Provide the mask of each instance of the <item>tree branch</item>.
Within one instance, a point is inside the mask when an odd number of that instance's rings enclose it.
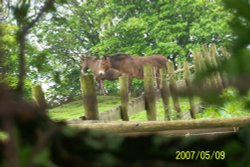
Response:
[[[26,24],[24,23],[26,22],[19,22],[17,18],[16,18],[19,28],[19,30],[17,34],[17,38],[19,42],[19,70],[18,83],[16,89],[20,94],[23,94],[24,88],[24,83],[26,75],[26,70],[25,51],[25,39],[27,35],[29,30],[37,23],[44,13],[50,10],[53,5],[54,1],[55,0],[47,0],[44,5],[39,12],[37,16],[32,20]],[[22,3],[25,3],[23,0]]]

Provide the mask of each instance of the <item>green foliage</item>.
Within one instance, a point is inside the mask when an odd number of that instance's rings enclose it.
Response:
[[[131,90],[133,96],[137,96],[141,94],[143,91],[143,85],[144,81],[142,80],[135,79],[132,81]]]
[[[221,104],[217,104],[206,106],[204,110],[200,113],[197,114],[197,117],[200,118],[228,118],[233,117],[246,115],[250,115],[250,111],[247,107],[246,105],[249,98],[250,98],[249,94],[248,96],[241,96],[236,88],[228,88],[226,89],[225,89],[220,97],[219,97],[223,103]]]
[[[51,160],[50,152],[48,148],[43,148],[43,149],[38,152],[40,153],[37,153],[33,160],[33,162],[31,162],[34,166],[41,167],[56,167],[56,166]],[[33,151],[34,151],[32,147],[30,146],[26,146],[26,145],[21,147],[20,154],[21,166],[28,166],[29,162],[30,164],[30,159],[32,156]]]
[[[61,84],[62,78],[60,76],[70,69],[79,70],[79,59],[78,54],[88,52],[94,55],[103,55],[121,52],[132,54],[147,55],[158,53],[165,55],[172,55],[172,59],[179,61],[186,59],[191,49],[196,48],[201,43],[215,43],[219,45],[226,45],[228,40],[231,36],[231,31],[226,23],[231,17],[230,13],[225,11],[220,1],[206,1],[200,0],[190,1],[169,1],[165,0],[161,1],[135,1],[96,0],[92,1],[67,1],[67,5],[62,6],[63,10],[60,10],[41,22],[34,30],[39,42],[45,44],[48,49],[46,49],[47,55],[43,58],[36,56],[38,60],[53,67],[54,68],[44,67],[48,74],[44,73],[37,77],[44,77],[51,81]],[[70,87],[77,91],[78,85],[74,83],[64,82],[65,84],[59,89],[55,86],[51,88],[53,93],[65,96],[72,96],[77,93],[75,90],[67,93],[57,92]],[[116,91],[115,83],[106,82],[107,91],[112,92]],[[133,93],[136,94],[140,91],[141,83],[135,81],[133,85]],[[74,81],[78,80],[78,75],[68,75],[69,79]]]
[[[6,23],[1,23],[0,26],[0,55],[1,53],[0,62],[1,69],[0,74],[1,78],[7,82],[7,85],[9,80],[8,80],[5,78],[9,76],[7,75],[12,75],[16,73],[17,73],[17,43],[16,39],[14,35],[17,30],[17,27],[14,25]]]
[[[226,110],[221,111],[217,110],[218,113],[222,113],[221,116],[226,115],[232,111],[238,114],[242,112],[248,114],[249,108],[248,101],[245,100],[249,89],[250,77],[249,79],[250,69],[249,63],[250,61],[250,50],[249,48],[250,44],[250,40],[248,36],[250,35],[250,29],[249,25],[250,19],[249,17],[250,13],[250,5],[248,1],[242,0],[236,2],[232,0],[224,0],[225,7],[233,14],[231,18],[229,22],[230,27],[231,25],[233,38],[230,51],[231,56],[226,59],[222,59],[222,63],[221,61],[218,68],[214,67],[210,67],[205,70],[205,72],[200,74],[197,78],[205,78],[218,71],[226,78],[227,86],[233,87],[237,90],[236,92],[231,90],[228,93],[228,89],[220,98],[218,91],[206,97],[205,100],[211,103],[221,103]],[[235,100],[234,96],[235,94],[239,94]],[[238,106],[238,111],[234,111],[236,110],[235,106]]]
[[[0,26],[1,35],[0,36],[0,82],[2,82],[8,85],[12,88],[15,89],[17,85],[18,81],[18,75],[17,77],[18,69],[18,61],[17,63],[18,58],[17,54],[18,50],[17,43],[15,36],[16,31],[18,30],[16,26],[12,24],[8,23],[1,23]],[[24,93],[25,98],[30,99],[31,97],[31,89],[30,91],[31,85],[31,80],[27,79],[24,84],[25,94]]]
[[[230,9],[234,14],[233,20],[230,22],[233,29],[234,35],[235,35],[239,38],[235,38],[233,47],[234,53],[238,53],[236,52],[246,48],[249,44],[250,43],[250,39],[248,37],[250,34],[249,22],[250,20],[250,13],[249,8],[250,10],[250,5],[248,1],[244,0],[240,0],[240,1],[236,3],[235,1],[231,0],[224,0],[225,4],[226,7]]]
[[[0,131],[0,141],[2,142],[8,140],[9,136],[6,132],[2,131]]]
[[[223,91],[223,92],[221,96],[222,98],[229,101],[230,100],[231,100],[235,99],[238,95],[238,93],[236,89],[232,88],[228,88],[224,90]]]
[[[249,35],[250,37],[250,29],[249,25],[250,19],[249,17],[250,13],[250,5],[248,1],[242,0],[236,2],[232,0],[224,0],[225,4],[226,7],[230,9],[234,14],[234,15],[233,19],[229,22],[233,30],[234,36],[237,37],[233,40],[232,51],[231,49],[232,55],[229,61],[225,62],[221,67],[223,71],[226,71],[230,78],[231,77],[235,77],[240,78],[249,75],[250,71],[249,65],[248,63],[250,60],[250,52],[249,48],[250,42]]]
[[[231,17],[229,13],[225,12],[223,7],[221,1],[208,1],[198,0],[194,1],[191,0],[187,1],[164,1],[152,2],[148,1],[142,2],[121,2],[113,1],[116,17],[118,17],[117,22],[113,27],[105,30],[100,43],[93,47],[92,51],[98,52],[102,54],[105,53],[124,52],[133,54],[148,55],[155,53],[167,55],[171,54],[175,56],[177,61],[182,61],[189,52],[189,50],[194,48],[201,43],[215,43],[220,46],[222,45],[226,45],[231,36],[231,32],[227,23]],[[144,6],[142,8],[138,6]]]
[[[232,17],[230,13],[224,10],[221,0],[215,1],[193,0],[184,1],[180,0],[174,1],[165,0],[157,1],[127,1],[107,0],[77,1],[57,0],[52,8],[56,7],[58,11],[47,15],[31,30],[36,39],[28,38],[29,42],[27,46],[27,66],[29,66],[27,79],[35,83],[46,82],[53,86],[47,91],[47,97],[49,97],[49,101],[58,100],[62,97],[65,97],[64,101],[76,95],[79,95],[79,84],[80,64],[79,55],[87,53],[98,56],[120,52],[142,55],[149,55],[157,53],[165,55],[174,60],[179,62],[188,58],[190,50],[196,48],[202,43],[215,43],[219,46],[223,46],[228,45],[228,39],[232,38],[231,31],[227,23]],[[33,17],[28,17],[31,7],[28,1],[23,1],[14,7],[14,14],[18,22],[30,23]],[[141,91],[141,83],[135,81],[132,86],[134,95]],[[106,85],[109,92],[116,91],[115,83],[107,82]],[[18,66],[15,59],[15,67],[11,67],[12,70]],[[38,42],[38,46],[34,45]]]
[[[118,94],[119,91],[118,86],[118,81],[111,81],[105,80],[104,83],[105,90],[106,90],[108,94]]]

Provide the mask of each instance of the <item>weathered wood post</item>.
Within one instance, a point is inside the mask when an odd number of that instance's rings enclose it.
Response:
[[[164,111],[164,119],[166,120],[170,120],[170,116],[169,103],[169,95],[170,97],[169,87],[167,79],[167,70],[165,69],[160,69],[160,76],[161,82],[161,86],[160,90],[163,103]]]
[[[184,62],[183,66],[184,70],[184,77],[187,88],[187,89],[191,90],[192,89],[191,80],[191,76],[189,68],[188,62]],[[190,111],[191,118],[195,119],[195,107],[194,100],[192,95],[189,95]]]
[[[204,62],[202,66],[202,68],[204,71],[208,68],[206,67],[209,67],[213,65],[211,60],[210,51],[210,50],[207,45],[203,44],[205,45],[202,45],[202,51],[200,55],[202,62]],[[207,85],[208,86],[217,86],[217,81],[215,77],[214,76],[210,76],[206,78],[207,81],[206,82],[211,84]]]
[[[47,106],[43,91],[42,92],[42,88],[41,85],[36,85],[32,87],[32,97],[35,103],[42,109],[47,112],[46,109]]]
[[[128,110],[129,93],[129,83],[128,85],[129,81],[127,80],[129,80],[127,75],[123,75],[119,77],[120,88],[121,104],[121,119],[124,121],[129,121]]]
[[[191,53],[193,54],[195,65],[196,72],[201,72],[206,70],[205,58],[202,57],[202,53],[200,52],[195,52]],[[204,90],[206,87],[210,87],[211,86],[211,82],[209,78],[207,78],[202,81],[202,85],[200,85]]]
[[[154,84],[153,69],[151,65],[149,64],[145,64],[143,68],[144,72],[144,86],[145,100],[147,115],[147,119],[150,120],[156,120],[156,104],[154,88]]]
[[[221,57],[222,55],[221,59],[228,60],[230,57],[230,53],[225,49],[227,48],[221,48]],[[229,82],[228,84],[228,78],[226,77],[222,74],[221,75],[222,79],[224,88],[228,86]]]
[[[167,65],[168,72],[170,77],[170,91],[171,93],[174,106],[175,109],[177,113],[177,118],[179,118],[180,120],[181,116],[181,110],[179,102],[178,97],[175,92],[176,92],[177,87],[176,84],[175,77],[176,79],[174,68],[174,64],[172,62],[168,62]]]
[[[205,67],[204,65],[205,69],[207,69],[205,68],[212,66],[210,67],[215,67],[215,62],[213,58],[213,57],[215,53],[215,52],[212,51],[211,46],[209,49],[206,45],[202,45],[202,52],[203,58],[205,61]],[[210,88],[211,86],[214,87],[218,87],[219,89],[219,83],[217,79],[217,74],[218,73],[214,74],[209,77],[207,77],[207,81],[208,79],[211,84],[210,83]]]
[[[230,54],[227,50],[226,48],[222,47],[221,50],[221,55],[222,55],[224,59],[229,59],[230,58]]]
[[[99,119],[97,103],[97,99],[95,90],[94,81],[93,75],[88,75],[82,76],[81,74],[80,79],[81,87],[83,98],[83,102],[86,119],[91,120],[97,120]]]
[[[213,66],[217,68],[219,65],[217,54],[217,49],[215,44],[212,44],[210,48],[210,52],[211,62]],[[219,88],[223,89],[224,87],[223,80],[220,72],[216,72],[215,77],[216,80]]]

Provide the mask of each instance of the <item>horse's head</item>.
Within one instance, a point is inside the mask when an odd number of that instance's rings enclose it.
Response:
[[[103,56],[103,57],[97,60],[98,75],[101,77],[104,77],[107,70],[111,68],[110,58],[106,56]]]
[[[92,57],[86,56],[82,56],[81,59],[81,73],[83,74],[87,72],[87,71],[90,67],[90,62],[92,59]]]

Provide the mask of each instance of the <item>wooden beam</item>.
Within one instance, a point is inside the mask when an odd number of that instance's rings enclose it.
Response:
[[[147,132],[136,132],[122,133],[118,133],[124,136],[142,136],[156,134],[154,135],[172,136],[201,136],[210,137],[214,137],[218,135],[223,135],[227,134],[234,133],[238,132],[238,129],[234,127],[226,127],[222,128],[213,128],[197,129],[179,130],[171,130],[165,131]]]
[[[238,127],[241,127],[246,125],[250,125],[250,118],[249,116],[247,117],[228,118],[226,119],[208,119],[192,120],[188,120],[166,121],[155,121],[133,122],[119,122],[101,123],[103,122],[97,123],[69,123],[69,125],[74,127],[88,129],[92,129],[101,130],[118,133],[137,132],[154,132],[158,131],[175,130],[196,129],[207,128]]]

